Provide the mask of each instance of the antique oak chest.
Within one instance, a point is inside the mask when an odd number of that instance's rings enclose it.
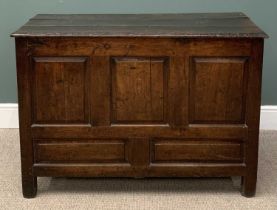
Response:
[[[254,196],[257,176],[257,165],[263,48],[264,39],[268,36],[256,26],[248,17],[241,13],[215,13],[211,14],[155,14],[133,15],[37,15],[12,35],[16,40],[16,46],[22,175],[23,195],[28,198],[36,196],[38,176],[67,177],[209,177],[242,176],[242,194],[246,196]]]

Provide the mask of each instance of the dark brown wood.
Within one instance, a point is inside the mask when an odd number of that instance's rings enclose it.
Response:
[[[227,58],[223,57],[214,57],[204,58],[194,57],[191,62],[190,75],[191,75],[190,82],[190,122],[193,123],[232,123],[232,124],[244,122],[244,115],[245,111],[244,108],[247,83],[248,63],[248,58],[238,57],[231,57]]]
[[[67,36],[74,37],[72,36],[99,37],[157,37],[184,37],[188,38],[195,37],[254,37],[264,38],[268,36],[261,30],[243,13],[200,13],[198,14],[137,14],[133,15],[127,14],[117,14],[71,15],[38,15],[34,17],[25,25],[13,34],[13,36],[31,36],[35,37],[48,36]]]
[[[246,175],[242,177],[242,194],[248,197],[254,196],[256,191],[257,173],[258,157],[259,127],[260,117],[261,95],[262,69],[263,57],[264,40],[256,40],[258,41],[253,41],[250,68],[251,74],[249,74],[249,83],[247,92],[252,94],[247,94],[246,107],[246,123],[249,127],[248,132],[248,136],[245,147],[245,162],[247,166],[247,171]]]
[[[260,99],[264,33],[259,29],[244,15],[240,13],[214,14],[140,15],[38,15],[12,36],[16,36],[17,64],[23,192],[25,197],[34,197],[36,193],[36,176],[117,177],[165,177],[242,176],[242,195],[253,196],[255,192],[257,169]]]
[[[152,147],[151,151],[152,155],[152,162],[213,162],[227,161],[234,162],[242,162],[242,146],[240,142],[233,141],[227,142],[229,141],[222,141],[216,140],[218,141],[206,140],[207,141],[199,140],[193,140],[189,141],[169,139],[170,140],[155,140]]]
[[[248,125],[229,125],[219,124],[221,125],[213,124],[191,124],[187,126],[182,128],[176,127],[171,127],[168,125],[153,124],[145,125],[123,125],[101,126],[94,126],[70,125],[66,126],[62,125],[36,125],[38,124],[32,126],[32,136],[35,138],[103,138],[123,138],[127,136],[130,138],[135,137],[153,137],[157,136],[161,137],[165,137],[202,138],[218,138],[239,139],[243,139],[247,137]]]
[[[87,58],[83,57],[39,57],[33,57],[33,66],[32,71],[33,81],[31,82],[33,93],[33,104],[34,109],[33,116],[33,123],[44,124],[48,124],[61,123],[68,124],[72,123],[87,124],[89,123],[89,101],[88,97],[89,83],[89,72],[87,62]]]
[[[165,59],[159,58],[112,58],[113,66],[111,71],[112,79],[112,124],[131,124],[154,123],[159,123],[164,124],[167,120],[167,102],[167,93],[166,95],[167,87],[167,67],[165,63]]]
[[[31,198],[35,196],[37,192],[37,177],[33,173],[33,163],[34,165],[33,156],[34,152],[33,149],[33,145],[31,135],[32,116],[31,97],[31,89],[30,87],[31,75],[30,71],[31,67],[29,60],[29,55],[27,41],[28,40],[19,38],[20,39],[16,39],[16,49],[17,71],[18,97],[19,118],[20,130],[20,138],[21,160],[22,184],[22,190],[24,198]]]
[[[81,140],[50,140],[45,140],[36,141],[35,146],[35,156],[34,158],[36,163],[59,162],[81,162],[79,163],[88,162],[124,162],[128,161],[128,157],[125,155],[125,151],[126,143],[124,140],[85,140],[87,141]]]

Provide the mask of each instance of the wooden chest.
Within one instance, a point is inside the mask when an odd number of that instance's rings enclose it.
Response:
[[[12,34],[16,39],[17,70],[23,193],[24,197],[35,197],[38,176],[95,177],[205,177],[242,176],[242,194],[246,196],[254,196],[256,187],[261,86],[263,50],[263,42],[267,35],[253,24],[250,19],[241,13],[217,13],[213,14],[163,14],[131,15],[37,15],[16,32]]]

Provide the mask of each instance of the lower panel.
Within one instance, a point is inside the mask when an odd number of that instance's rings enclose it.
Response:
[[[117,162],[126,163],[128,162],[128,152],[126,152],[128,149],[128,140],[108,140],[103,139],[99,140],[82,140],[84,139],[72,140],[56,139],[54,140],[45,139],[43,140],[34,140],[35,156],[35,163],[66,163],[75,162],[82,163],[86,162],[93,163],[100,163],[104,162],[113,163]]]
[[[152,145],[151,150],[152,155],[151,162],[242,162],[243,156],[243,145],[241,141],[237,140],[212,140],[206,139],[202,140],[196,139],[191,140],[191,139],[171,139],[167,140],[156,140],[152,141]]]
[[[35,156],[35,162],[33,169],[35,176],[88,177],[191,177],[206,177],[213,176],[217,177],[230,176],[244,176],[246,167],[243,161],[243,145],[245,144],[243,136],[247,128],[237,127],[230,128],[226,127],[214,128],[214,129],[202,127],[202,129],[192,127],[187,130],[170,130],[166,127],[147,127],[145,126],[141,129],[134,127],[117,126],[112,128],[100,127],[96,129],[92,128],[87,128],[89,131],[94,132],[99,131],[95,134],[108,135],[115,134],[114,138],[101,138],[93,139],[77,138],[81,132],[83,128],[70,137],[72,138],[76,135],[75,140],[63,138],[47,138],[34,140]],[[146,133],[151,132],[163,131],[168,137],[150,137],[145,134],[138,135],[131,137],[127,134],[137,131],[143,132],[144,128]],[[202,131],[206,138],[186,138],[185,135],[201,135],[198,131]],[[126,138],[117,138],[119,130]],[[220,138],[226,132],[234,135],[225,135],[226,139]],[[182,136],[182,138],[174,138],[173,134]],[[92,135],[93,133],[87,132],[86,134]],[[48,135],[57,133],[49,132]],[[41,130],[47,129],[52,128],[44,128]]]

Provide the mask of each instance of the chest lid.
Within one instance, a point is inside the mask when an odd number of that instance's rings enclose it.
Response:
[[[227,38],[239,38],[243,37],[254,38],[267,38],[268,36],[259,28],[243,13],[196,13],[194,14],[39,14],[32,18],[23,26],[11,35],[14,37],[172,37],[189,38],[206,37],[214,38],[218,37]]]

